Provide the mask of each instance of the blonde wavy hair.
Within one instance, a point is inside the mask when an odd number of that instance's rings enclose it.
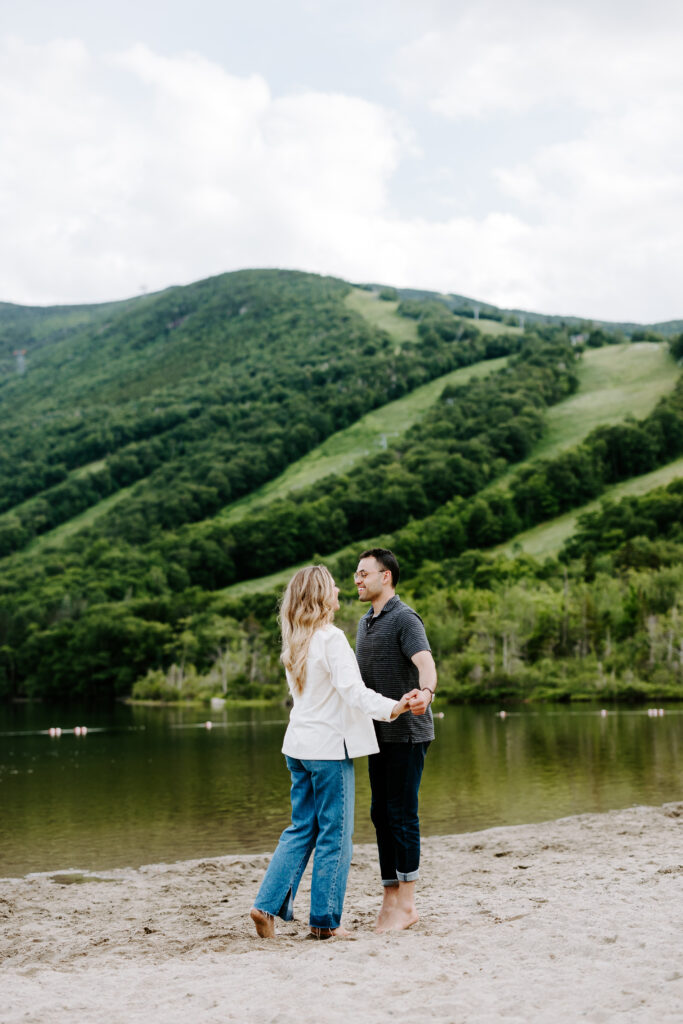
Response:
[[[290,674],[295,692],[300,695],[303,691],[306,679],[306,662],[311,639],[316,630],[330,623],[334,617],[335,587],[333,578],[325,565],[306,566],[297,571],[288,584],[280,606],[279,619],[282,637],[281,661]]]

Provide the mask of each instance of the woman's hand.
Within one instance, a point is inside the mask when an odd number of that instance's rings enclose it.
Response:
[[[391,716],[391,720],[393,721],[410,708],[410,702],[416,692],[417,691],[411,691],[410,693],[404,694],[402,698],[395,704]]]

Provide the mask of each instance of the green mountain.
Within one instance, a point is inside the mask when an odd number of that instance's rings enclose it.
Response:
[[[679,339],[668,345],[653,330],[526,316],[524,331],[508,312],[458,296],[354,287],[343,281],[288,271],[244,271],[120,303],[46,309],[0,306],[0,694],[109,697],[136,692],[141,695],[276,695],[282,692],[273,615],[277,584],[299,563],[322,556],[346,582],[359,549],[372,537],[391,543],[431,614],[443,666],[442,691],[459,700],[535,692],[585,692],[602,633],[576,644],[566,620],[554,640],[504,639],[505,586],[543,586],[568,601],[596,582],[595,562],[625,557],[616,549],[569,547],[566,561],[538,564],[522,552],[515,536],[579,510],[612,488],[675,464],[683,453],[683,386],[675,384]],[[646,659],[636,685],[614,667],[613,690],[645,693],[661,668],[660,691],[674,692],[680,681],[672,659],[663,667]],[[549,652],[565,669],[565,683],[544,684],[538,667]],[[482,609],[501,626],[484,645],[480,639]],[[670,568],[651,552],[650,575]],[[443,610],[449,600],[471,612]],[[504,543],[505,553],[482,554]]]

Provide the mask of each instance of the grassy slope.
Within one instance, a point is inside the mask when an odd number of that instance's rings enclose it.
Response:
[[[28,553],[34,555],[47,546],[58,548],[67,540],[75,534],[93,524],[96,519],[130,496],[136,484],[123,488],[52,530],[40,535],[24,547],[21,552],[22,555]]]
[[[679,459],[650,473],[631,479],[606,490],[601,498],[569,513],[540,525],[519,535],[510,542],[493,549],[496,554],[502,552],[512,555],[523,552],[540,559],[557,554],[565,541],[573,534],[579,516],[599,508],[603,500],[617,501],[626,496],[640,496],[658,487],[664,486],[683,476],[683,459]]]
[[[586,350],[580,372],[580,385],[576,395],[548,410],[548,430],[534,452],[534,456],[547,456],[574,445],[598,426],[619,421],[630,415],[640,419],[650,412],[659,398],[673,389],[677,376],[674,362],[666,343],[637,343]]]
[[[672,390],[677,378],[676,368],[667,344],[642,343],[588,350],[585,354],[580,375],[580,387],[576,394],[548,411],[548,430],[534,452],[534,457],[554,455],[561,450],[577,444],[596,427],[624,419],[629,414],[637,418],[646,417],[661,396]],[[625,496],[641,494],[670,482],[683,474],[683,459],[639,477],[633,478],[606,491],[601,499],[527,531],[493,550],[512,554],[520,550],[539,558],[555,555],[574,530],[578,516],[598,507],[602,499],[617,500]],[[491,487],[500,487],[499,480]]]
[[[291,576],[298,568],[310,564],[308,560],[266,576],[234,584],[217,592],[219,594],[232,598],[238,598],[248,594],[265,593],[279,589],[284,590]]]
[[[621,421],[630,415],[637,419],[645,417],[654,407],[659,398],[673,390],[677,377],[676,367],[666,344],[644,342],[586,350],[579,371],[579,388],[573,396],[547,410],[547,430],[534,449],[531,458],[549,458],[580,443],[591,431],[599,427]],[[516,465],[485,490],[501,489],[517,470]]]
[[[415,320],[397,314],[398,302],[379,299],[377,292],[363,289],[354,289],[345,299],[347,305],[370,321],[373,325],[385,330],[395,338],[399,344],[403,342],[417,343],[419,339]],[[492,335],[521,333],[520,328],[482,317],[478,320],[464,317],[456,317],[456,319],[466,324],[475,326],[484,334]]]
[[[488,319],[482,316],[478,319],[469,318],[456,315],[456,319],[465,324],[473,325],[483,334],[493,336],[503,334],[517,334],[522,333],[521,328],[517,326],[511,325],[495,320]]]
[[[630,414],[640,418],[648,414],[661,396],[673,389],[676,379],[675,365],[665,344],[637,343],[632,345],[612,346],[586,351],[579,371],[580,385],[576,394],[548,410],[548,430],[533,452],[532,458],[554,455],[559,451],[577,444],[592,430],[599,426],[620,421]],[[524,551],[539,556],[555,553],[573,530],[578,515],[592,506],[581,509],[534,529],[496,550],[512,551],[514,545],[521,543]],[[604,497],[617,498],[628,493],[643,493],[683,473],[683,459],[669,466],[619,485],[605,493]],[[222,592],[236,597],[246,593],[264,592],[284,585],[297,565],[269,576],[233,585]],[[520,467],[516,466],[506,476],[491,484],[489,488],[498,488]],[[306,459],[316,458],[313,452]]]
[[[380,300],[377,293],[361,289],[353,289],[345,298],[346,305],[377,327],[389,333],[399,345],[405,342],[415,344],[419,342],[416,323],[413,319],[397,315],[398,302]]]
[[[435,403],[445,386],[449,384],[463,384],[473,378],[483,376],[500,368],[506,361],[507,356],[459,369],[434,380],[401,398],[367,414],[350,427],[336,433],[311,452],[287,468],[280,476],[229,507],[221,516],[224,520],[233,521],[240,519],[246,514],[276,498],[283,497],[290,491],[307,486],[324,477],[345,472],[361,458],[379,452],[388,440],[396,438],[419,420],[429,407]]]

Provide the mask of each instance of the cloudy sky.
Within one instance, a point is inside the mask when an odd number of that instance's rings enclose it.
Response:
[[[334,274],[356,282],[370,281],[458,292],[505,306],[607,319],[649,322],[683,317],[683,6],[678,1],[546,0],[231,0],[0,0],[0,300],[33,304],[84,302],[121,298],[243,267],[284,267]]]

